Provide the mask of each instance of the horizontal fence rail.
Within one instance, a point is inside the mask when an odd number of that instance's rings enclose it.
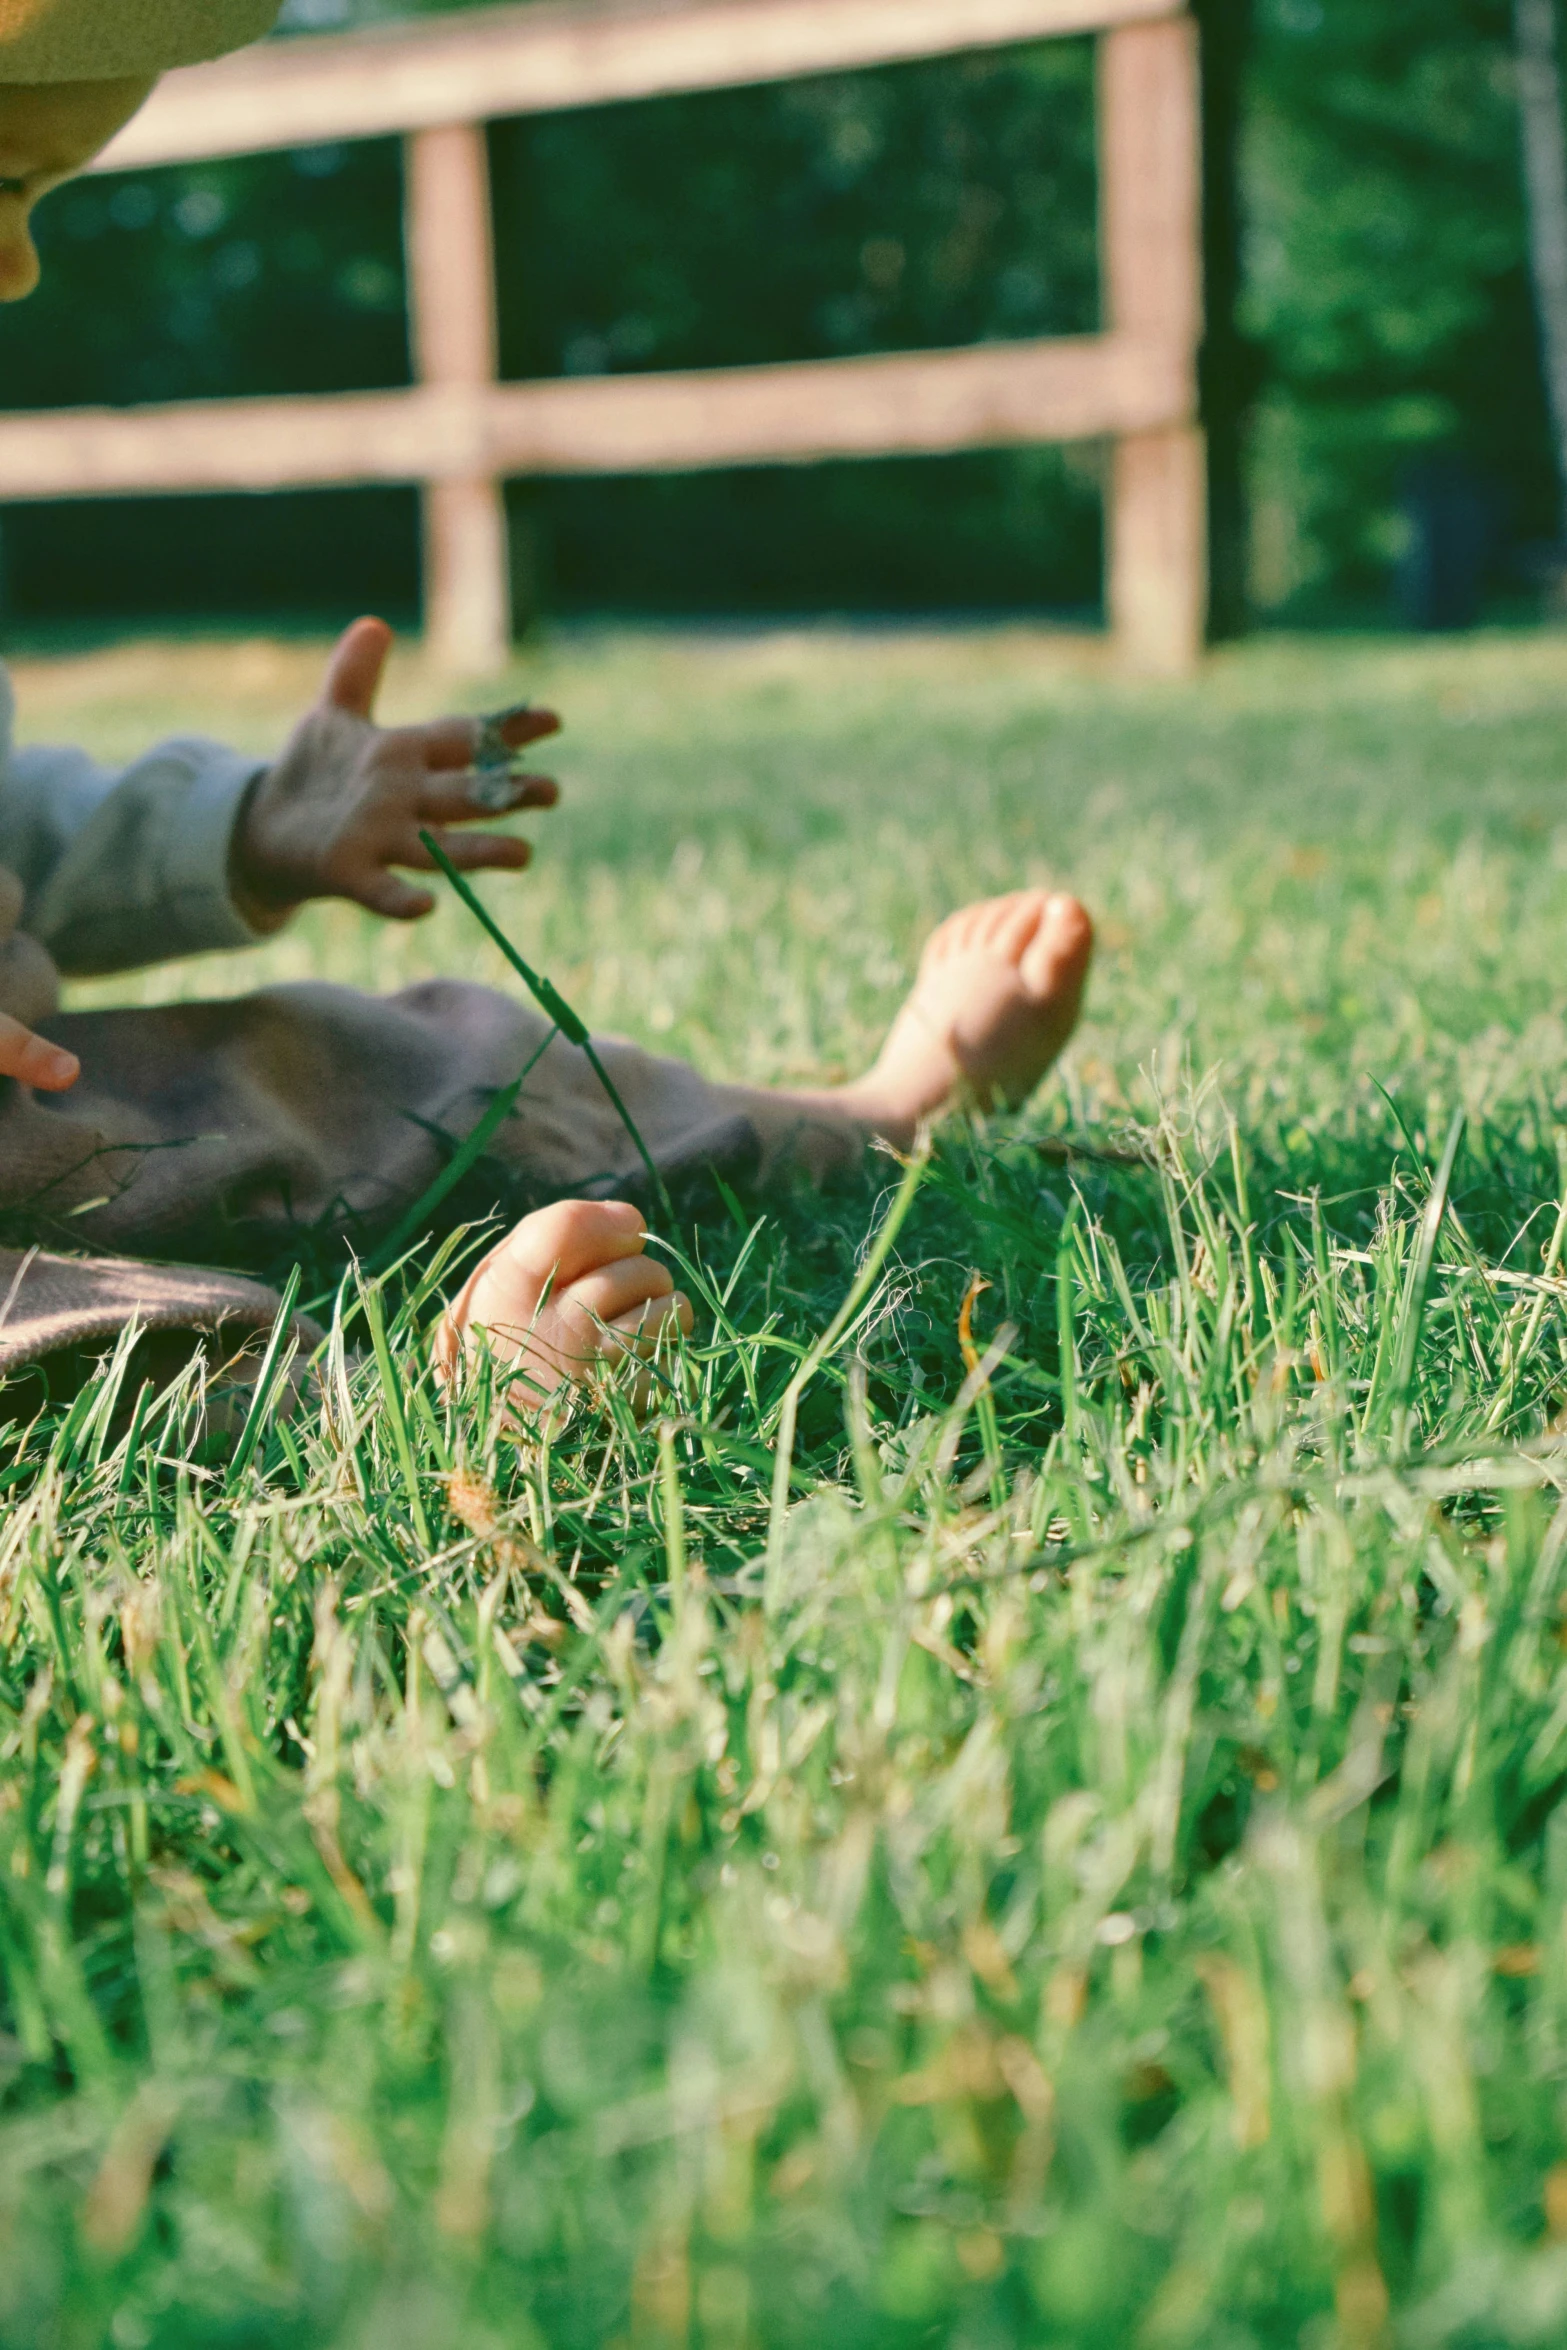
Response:
[[[1167,18],[1179,12],[1178,0],[626,0],[591,8],[544,4],[500,7],[410,26],[278,42],[227,61],[172,74],[104,156],[100,168],[118,169],[399,133],[448,122],[479,121],[851,70]]]
[[[503,482],[508,476],[645,473],[1101,439],[1110,441],[1106,602],[1124,652],[1141,668],[1180,672],[1199,658],[1206,606],[1205,466],[1196,408],[1201,329],[1199,92],[1193,24],[1169,0],[548,0],[350,35],[293,39],[170,76],[102,160],[101,169],[127,169],[395,133],[405,138],[405,219],[414,386],[375,392],[0,415],[0,501],[407,482],[423,487],[426,637],[433,655],[448,668],[487,672],[504,661],[512,620]],[[500,117],[792,78],[1084,32],[1098,33],[1104,333],[976,348],[710,371],[501,383],[485,122]]]
[[[883,455],[927,454],[1144,431],[1182,420],[1193,399],[1189,356],[1177,348],[1110,336],[914,355],[626,377],[183,404],[128,410],[45,411],[0,425],[0,500],[21,501],[96,494],[346,485],[509,475],[629,474]]]

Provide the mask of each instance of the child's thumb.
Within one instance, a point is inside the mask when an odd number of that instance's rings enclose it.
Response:
[[[367,721],[371,716],[394,635],[386,623],[378,618],[368,617],[355,621],[342,635],[330,660],[322,696],[324,703]]]

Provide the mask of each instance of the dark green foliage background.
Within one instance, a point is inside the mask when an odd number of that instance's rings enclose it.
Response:
[[[809,358],[1093,329],[1097,321],[1092,46],[1077,41],[863,75],[502,124],[493,134],[506,373],[552,375]],[[1458,452],[1490,488],[1499,524],[1498,596],[1522,585],[1518,551],[1556,535],[1556,497],[1529,289],[1505,0],[1259,0],[1246,82],[1243,184],[1248,219],[1239,367],[1256,399],[1250,458],[1260,602],[1298,617],[1386,607],[1409,468],[1433,448]],[[12,406],[392,385],[407,379],[396,147],[386,143],[87,183],[59,193],[40,216],[49,275],[42,293],[0,321],[0,401]],[[1096,607],[1101,567],[1096,454],[1076,450],[641,481],[520,484],[515,493],[520,608],[627,610]],[[411,613],[417,598],[416,512],[409,493],[12,509],[4,520],[11,624],[155,613],[321,617],[367,601]],[[316,24],[380,12],[346,1],[308,12]]]
[[[1514,548],[1555,534],[1557,500],[1530,288],[1507,0],[1424,0],[1417,10],[1393,0],[1262,0],[1243,166],[1251,222],[1243,313],[1262,355],[1264,388],[1253,459],[1253,487],[1259,510],[1258,586],[1266,594],[1330,602],[1380,592],[1397,553],[1400,482],[1423,453],[1440,448],[1458,453],[1493,489],[1504,543]]]

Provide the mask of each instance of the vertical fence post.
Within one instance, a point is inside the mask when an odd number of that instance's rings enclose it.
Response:
[[[1158,674],[1186,674],[1200,661],[1205,634],[1208,572],[1205,449],[1196,416],[1196,365],[1203,325],[1200,84],[1195,26],[1188,17],[1115,28],[1102,37],[1100,53],[1102,240],[1106,325],[1114,331],[1179,345],[1192,356],[1193,421],[1124,436],[1115,443],[1109,505],[1108,598],[1112,628],[1130,665]]]
[[[415,372],[421,381],[460,397],[465,390],[479,394],[496,379],[498,364],[493,237],[486,137],[482,124],[448,124],[413,132],[405,141],[406,237]],[[452,674],[484,675],[502,668],[509,652],[511,629],[509,561],[503,487],[485,468],[483,423],[476,398],[472,426],[474,472],[426,482],[423,491],[425,641],[433,661]]]

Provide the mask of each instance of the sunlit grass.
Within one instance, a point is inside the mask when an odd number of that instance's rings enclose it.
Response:
[[[534,874],[490,900],[592,1019],[758,1078],[857,1059],[893,1002],[921,928],[963,897],[1037,873],[1081,887],[1108,933],[1088,1026],[1028,1120],[944,1134],[861,1306],[828,1337],[906,1178],[886,1159],[859,1186],[731,1206],[666,1236],[700,1310],[645,1425],[610,1386],[550,1441],[514,1439],[485,1380],[454,1401],[431,1381],[421,1340],[437,1265],[344,1299],[312,1396],[290,1419],[269,1385],[239,1433],[202,1412],[199,1371],[157,1395],[126,1365],[4,1440],[0,1583],[0,2339],[21,2344],[658,2344],[1553,2345],[1567,2335],[1567,1812],[1564,1232],[1567,649],[1555,640],[1247,652],[1192,690],[1129,688],[1025,637],[568,644],[536,665],[574,717],[558,766],[573,792]],[[173,713],[264,744],[308,670],[302,654],[200,655],[25,680],[36,715],[123,750]],[[413,935],[319,914],[273,950],[181,981],[226,987],[310,969],[384,985],[438,966],[502,975],[446,911]]]

